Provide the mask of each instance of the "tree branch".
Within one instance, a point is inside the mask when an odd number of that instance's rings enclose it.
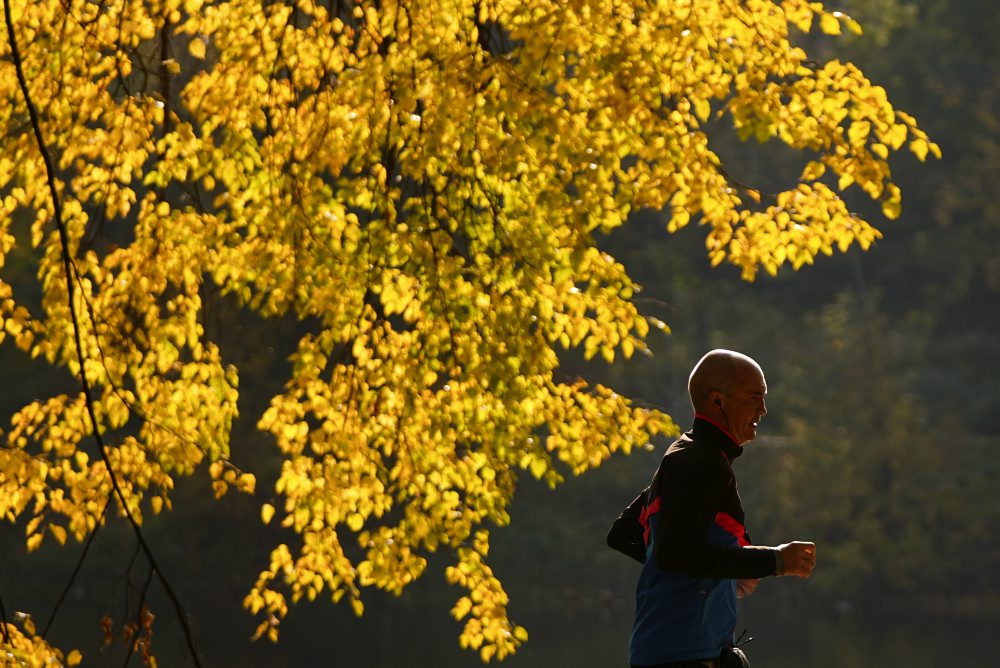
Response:
[[[144,536],[140,526],[128,506],[127,500],[112,466],[95,412],[93,394],[86,372],[86,358],[83,345],[82,328],[75,305],[75,284],[73,278],[74,269],[69,247],[69,237],[64,220],[56,181],[54,161],[45,143],[37,110],[32,100],[23,69],[22,61],[16,38],[9,0],[3,0],[4,14],[10,47],[18,82],[28,113],[35,139],[46,169],[46,179],[52,202],[54,220],[58,230],[67,291],[67,299],[72,323],[78,361],[80,369],[80,380],[88,414],[102,459],[105,464],[112,487],[146,557],[172,603],[180,623],[194,664],[200,668],[201,664],[194,646],[193,635],[186,619],[183,607],[168,580],[160,568]]]
[[[89,534],[81,554],[67,584],[58,599],[48,621],[42,631],[41,636],[44,639],[53,624],[61,606],[65,600],[80,571],[95,537],[101,525],[99,520],[93,529]],[[101,521],[105,516],[110,505],[112,497],[109,495],[108,499],[100,515]]]
[[[0,629],[2,629],[3,635],[3,640],[5,645],[10,645],[11,642],[7,628],[7,617],[4,605],[3,606],[2,596],[0,596]]]

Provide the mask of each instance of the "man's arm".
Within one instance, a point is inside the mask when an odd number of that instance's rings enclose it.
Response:
[[[701,461],[679,470],[662,480],[661,491],[663,498],[658,519],[654,555],[658,568],[693,576],[741,579],[752,579],[779,574],[779,556],[776,548],[755,546],[731,547],[714,544],[707,539],[708,531],[722,508],[722,501],[730,476],[724,465]]]
[[[623,553],[641,563],[645,563],[646,549],[644,537],[644,528],[639,520],[647,494],[645,489],[629,505],[613,523],[607,536],[607,542],[609,546]]]

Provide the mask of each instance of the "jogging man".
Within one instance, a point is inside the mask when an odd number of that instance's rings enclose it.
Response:
[[[629,645],[632,668],[676,668],[750,665],[741,651],[733,647],[736,618],[736,597],[752,594],[762,577],[777,575],[809,577],[815,565],[815,545],[810,542],[791,542],[775,547],[753,546],[745,526],[744,513],[732,468],[733,461],[742,454],[744,445],[755,438],[758,425],[765,414],[766,383],[760,366],[748,356],[721,348],[707,353],[692,370],[687,387],[695,415],[692,428],[670,445],[651,481],[613,524],[607,538],[610,546],[643,563],[636,590],[636,614]]]

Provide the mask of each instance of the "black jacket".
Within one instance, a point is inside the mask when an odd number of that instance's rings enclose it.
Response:
[[[777,563],[773,548],[754,548],[745,526],[745,516],[731,464],[742,452],[742,448],[708,420],[697,417],[691,430],[680,437],[668,448],[649,486],[639,494],[612,525],[607,538],[608,545],[643,564],[650,553],[660,569],[698,577],[735,578],[757,578],[775,574]],[[724,533],[735,539],[735,544],[727,546],[731,541]],[[651,523],[655,517],[655,541]]]

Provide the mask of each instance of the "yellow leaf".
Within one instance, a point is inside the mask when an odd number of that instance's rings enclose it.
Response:
[[[256,478],[254,474],[250,473],[241,473],[236,480],[236,485],[239,490],[243,492],[252,494],[254,492],[256,483]]]
[[[895,150],[899,149],[905,141],[908,133],[908,129],[906,125],[900,124],[894,124],[885,135],[885,142]]]
[[[61,526],[53,524],[50,524],[48,528],[53,535],[60,544],[60,545],[64,545],[67,537],[67,532],[65,528]]]
[[[630,359],[634,353],[635,347],[633,340],[630,338],[626,338],[621,342],[622,354],[626,359]]]
[[[696,98],[693,102],[693,104],[696,116],[703,122],[707,122],[711,111],[711,107],[709,101],[703,98]]]
[[[806,164],[801,175],[800,180],[805,181],[812,181],[821,177],[826,172],[826,166],[822,163],[818,161],[811,161]]]
[[[28,535],[35,534],[37,530],[44,518],[44,515],[36,515],[29,521],[24,532]]]
[[[866,142],[871,128],[870,122],[866,121],[855,121],[849,126],[848,133],[849,142],[853,145],[860,145]]]
[[[82,661],[83,657],[82,653],[78,650],[73,649],[67,656],[66,660],[68,666],[74,666],[79,665]]]
[[[42,541],[44,534],[42,533],[35,533],[26,540],[26,545],[28,552],[32,552],[39,547]]]
[[[269,524],[275,513],[275,509],[273,505],[268,503],[262,505],[261,510],[261,519],[264,524]]]
[[[451,612],[452,616],[457,620],[460,620],[468,614],[472,607],[472,601],[467,597],[461,597],[456,603]]]
[[[890,219],[894,219],[898,218],[901,212],[901,196],[899,188],[894,184],[889,184],[886,189],[887,195],[882,204],[882,209],[885,216]]]
[[[195,58],[200,60],[206,58],[206,43],[200,37],[196,37],[191,39],[188,45],[189,53]]]
[[[882,203],[882,210],[884,215],[891,220],[897,219],[901,213],[901,202],[897,200],[887,200]]]
[[[668,231],[673,232],[686,226],[690,220],[690,215],[685,209],[677,209],[675,208],[668,224]]]
[[[364,605],[362,601],[356,598],[352,598],[350,602],[353,611],[356,616],[361,617],[364,611]]]
[[[823,12],[820,17],[820,28],[823,33],[833,35],[837,35],[841,34],[841,26],[839,20],[834,15]]]

